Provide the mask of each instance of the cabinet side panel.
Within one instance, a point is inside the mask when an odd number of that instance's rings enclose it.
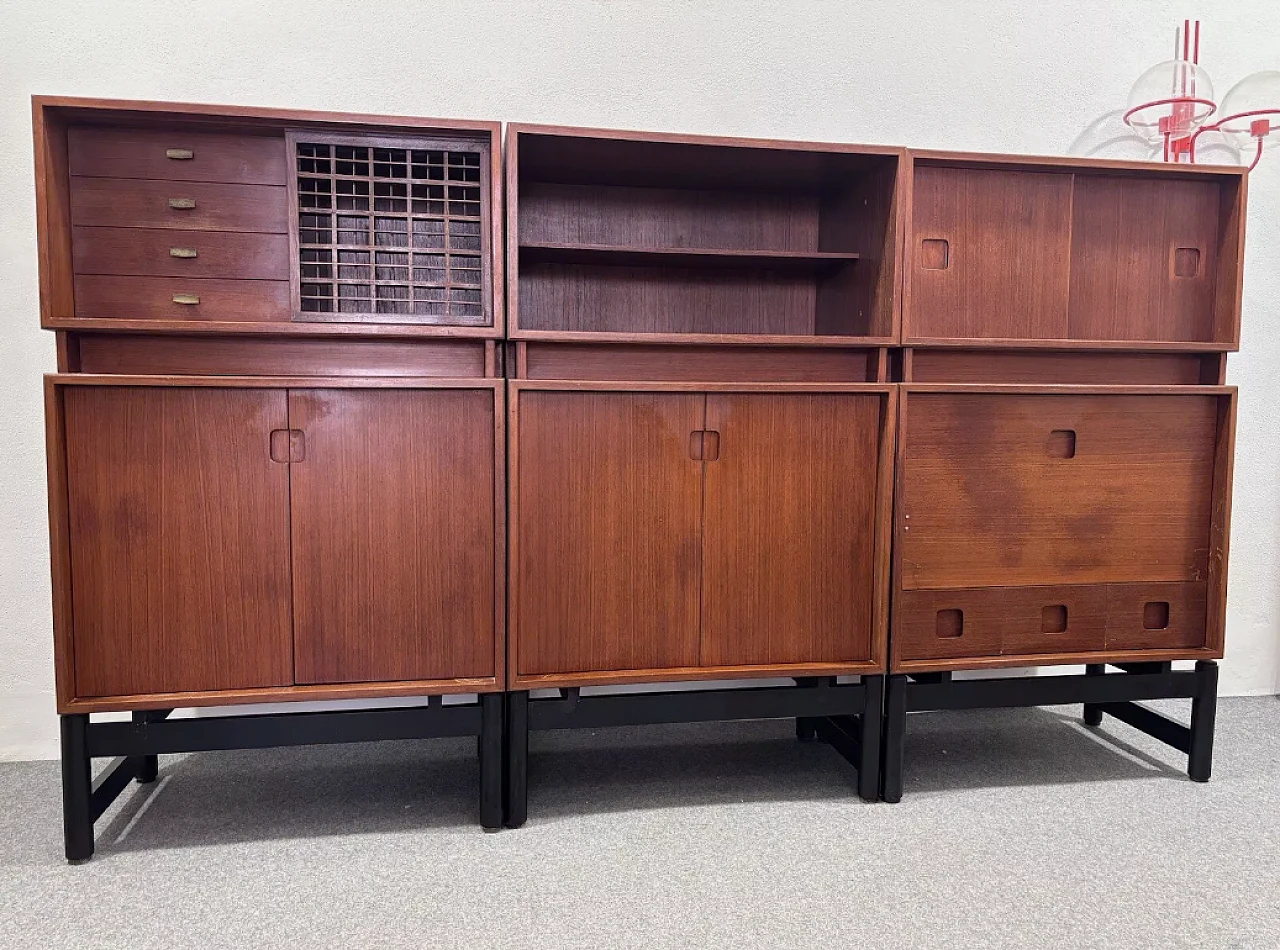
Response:
[[[708,397],[706,430],[718,433],[718,457],[706,463],[701,661],[706,666],[870,660],[871,654],[874,576],[875,512],[881,403],[880,395],[776,394],[714,394]]]
[[[1114,583],[1134,581],[1203,581],[1207,575],[1219,397],[1211,395],[914,394],[910,397],[901,473],[902,501],[898,515],[902,589]]]
[[[278,686],[291,683],[287,469],[269,457],[269,432],[287,426],[285,393],[249,389],[70,387],[64,390],[76,686],[79,697]]]
[[[485,677],[495,676],[494,547],[495,412],[493,390],[290,390],[289,427],[301,436],[291,467],[296,666],[299,684]]]
[[[512,635],[515,639],[516,675],[687,667],[698,663],[702,462],[690,457],[691,434],[702,429],[706,399],[702,394],[658,393],[518,391],[513,520]]]

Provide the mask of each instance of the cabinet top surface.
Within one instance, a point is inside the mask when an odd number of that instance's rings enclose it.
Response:
[[[384,115],[242,106],[33,95],[32,108],[37,112],[56,110],[70,120],[88,123],[98,122],[148,124],[173,121],[190,122],[232,121],[239,124],[278,127],[286,125],[367,126],[413,130],[439,130],[484,133],[498,140],[502,123],[494,121]]]

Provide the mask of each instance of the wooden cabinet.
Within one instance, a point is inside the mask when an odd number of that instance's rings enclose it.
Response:
[[[57,614],[58,643],[70,680],[60,683],[64,702],[97,708],[155,702],[199,704],[344,695],[394,693],[494,689],[502,684],[502,463],[501,390],[497,381],[64,376],[50,377],[51,490],[55,538],[55,579],[66,606]]]
[[[1137,655],[1143,651],[1220,652],[1235,391],[1225,387],[1108,388],[909,385],[902,399],[897,487],[893,656],[901,669],[920,669],[966,658],[982,658],[982,665],[1026,665],[1033,662],[1079,662],[1086,654]]]
[[[877,670],[882,656],[886,569],[878,559],[886,532],[889,468],[881,463],[893,438],[889,386],[700,386],[696,384],[560,384],[529,381],[509,384],[512,419],[511,658],[513,682],[522,686],[800,672]]]
[[[1136,349],[1167,347],[1233,349],[1238,346],[1245,184],[1242,169],[911,152],[912,208],[907,217],[903,342],[909,345],[968,341],[990,345],[1132,345]]]

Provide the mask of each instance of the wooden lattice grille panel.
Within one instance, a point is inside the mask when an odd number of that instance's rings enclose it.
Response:
[[[296,165],[293,186],[298,258],[296,306],[298,319],[491,326],[488,224],[489,220],[487,146],[473,140],[410,140],[375,137],[340,137],[296,133],[289,138]]]

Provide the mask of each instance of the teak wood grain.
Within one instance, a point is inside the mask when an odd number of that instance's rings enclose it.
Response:
[[[904,382],[953,383],[1122,385],[1172,385],[1221,384],[1220,370],[1221,354],[1121,352],[1100,352],[1076,350],[1052,351],[973,350],[910,348]]]
[[[269,457],[269,431],[288,427],[285,392],[243,389],[91,385],[63,389],[74,660],[74,696],[90,697],[280,686],[291,682],[289,577],[288,472]]]
[[[1071,177],[1037,172],[1011,172],[963,168],[941,168],[917,165],[912,187],[913,221],[911,252],[909,337],[1020,338],[1066,338],[1071,230]],[[925,242],[946,242],[945,256],[924,266]]]
[[[706,462],[702,552],[701,664],[706,666],[866,661],[872,653],[879,434],[883,400],[879,394],[786,394],[718,393],[707,396],[705,430],[719,433],[718,459]]]
[[[77,226],[94,226],[173,229],[179,231],[221,231],[274,233],[288,233],[287,190],[277,186],[247,185],[73,177],[70,182],[71,222]],[[195,202],[193,206],[177,208],[171,206],[170,201]]]
[[[1077,174],[1074,183],[1069,321],[1067,336],[1080,339],[1175,340],[1213,340],[1214,290],[1218,271],[1219,187],[1211,180],[1140,180]],[[1194,268],[1178,274],[1175,257],[1182,248],[1195,254]]]
[[[79,362],[78,370],[87,373],[138,375],[159,374],[245,376],[296,376],[487,377],[483,341],[460,340],[363,340],[283,339],[219,336],[208,338],[166,334],[162,335],[93,333],[73,335]]]
[[[197,234],[180,234],[171,229],[148,228],[75,227],[72,240],[74,269],[77,275],[153,276],[287,281],[291,272],[287,235],[208,231]]]
[[[711,345],[673,344],[650,345],[613,343],[563,343],[521,342],[515,344],[524,361],[512,375],[517,378],[603,380],[673,380],[791,382],[876,382],[879,349],[772,347],[727,347]]]
[[[897,523],[902,589],[1205,580],[1209,572],[1215,457],[1220,437],[1218,395],[1207,389],[1168,395],[1108,393],[929,392],[912,389],[904,397]]]
[[[290,463],[295,665],[299,684],[495,677],[495,510],[495,389],[352,390],[290,389],[287,428],[302,434],[301,458]]]
[[[698,392],[586,392],[522,391],[513,416],[511,594],[513,673],[519,677],[543,674],[698,666],[702,463],[690,457],[690,434],[703,428],[706,398]]]
[[[82,176],[275,185],[286,184],[289,165],[285,152],[283,136],[219,133],[180,128],[165,129],[74,126],[67,132],[70,175]]]
[[[206,321],[238,321],[242,323],[284,321],[289,319],[288,301],[289,285],[287,281],[218,279],[187,277],[128,277],[83,275],[75,278],[76,312],[78,316],[106,319],[173,321],[191,325]],[[194,303],[184,303],[174,300],[175,296]]]

